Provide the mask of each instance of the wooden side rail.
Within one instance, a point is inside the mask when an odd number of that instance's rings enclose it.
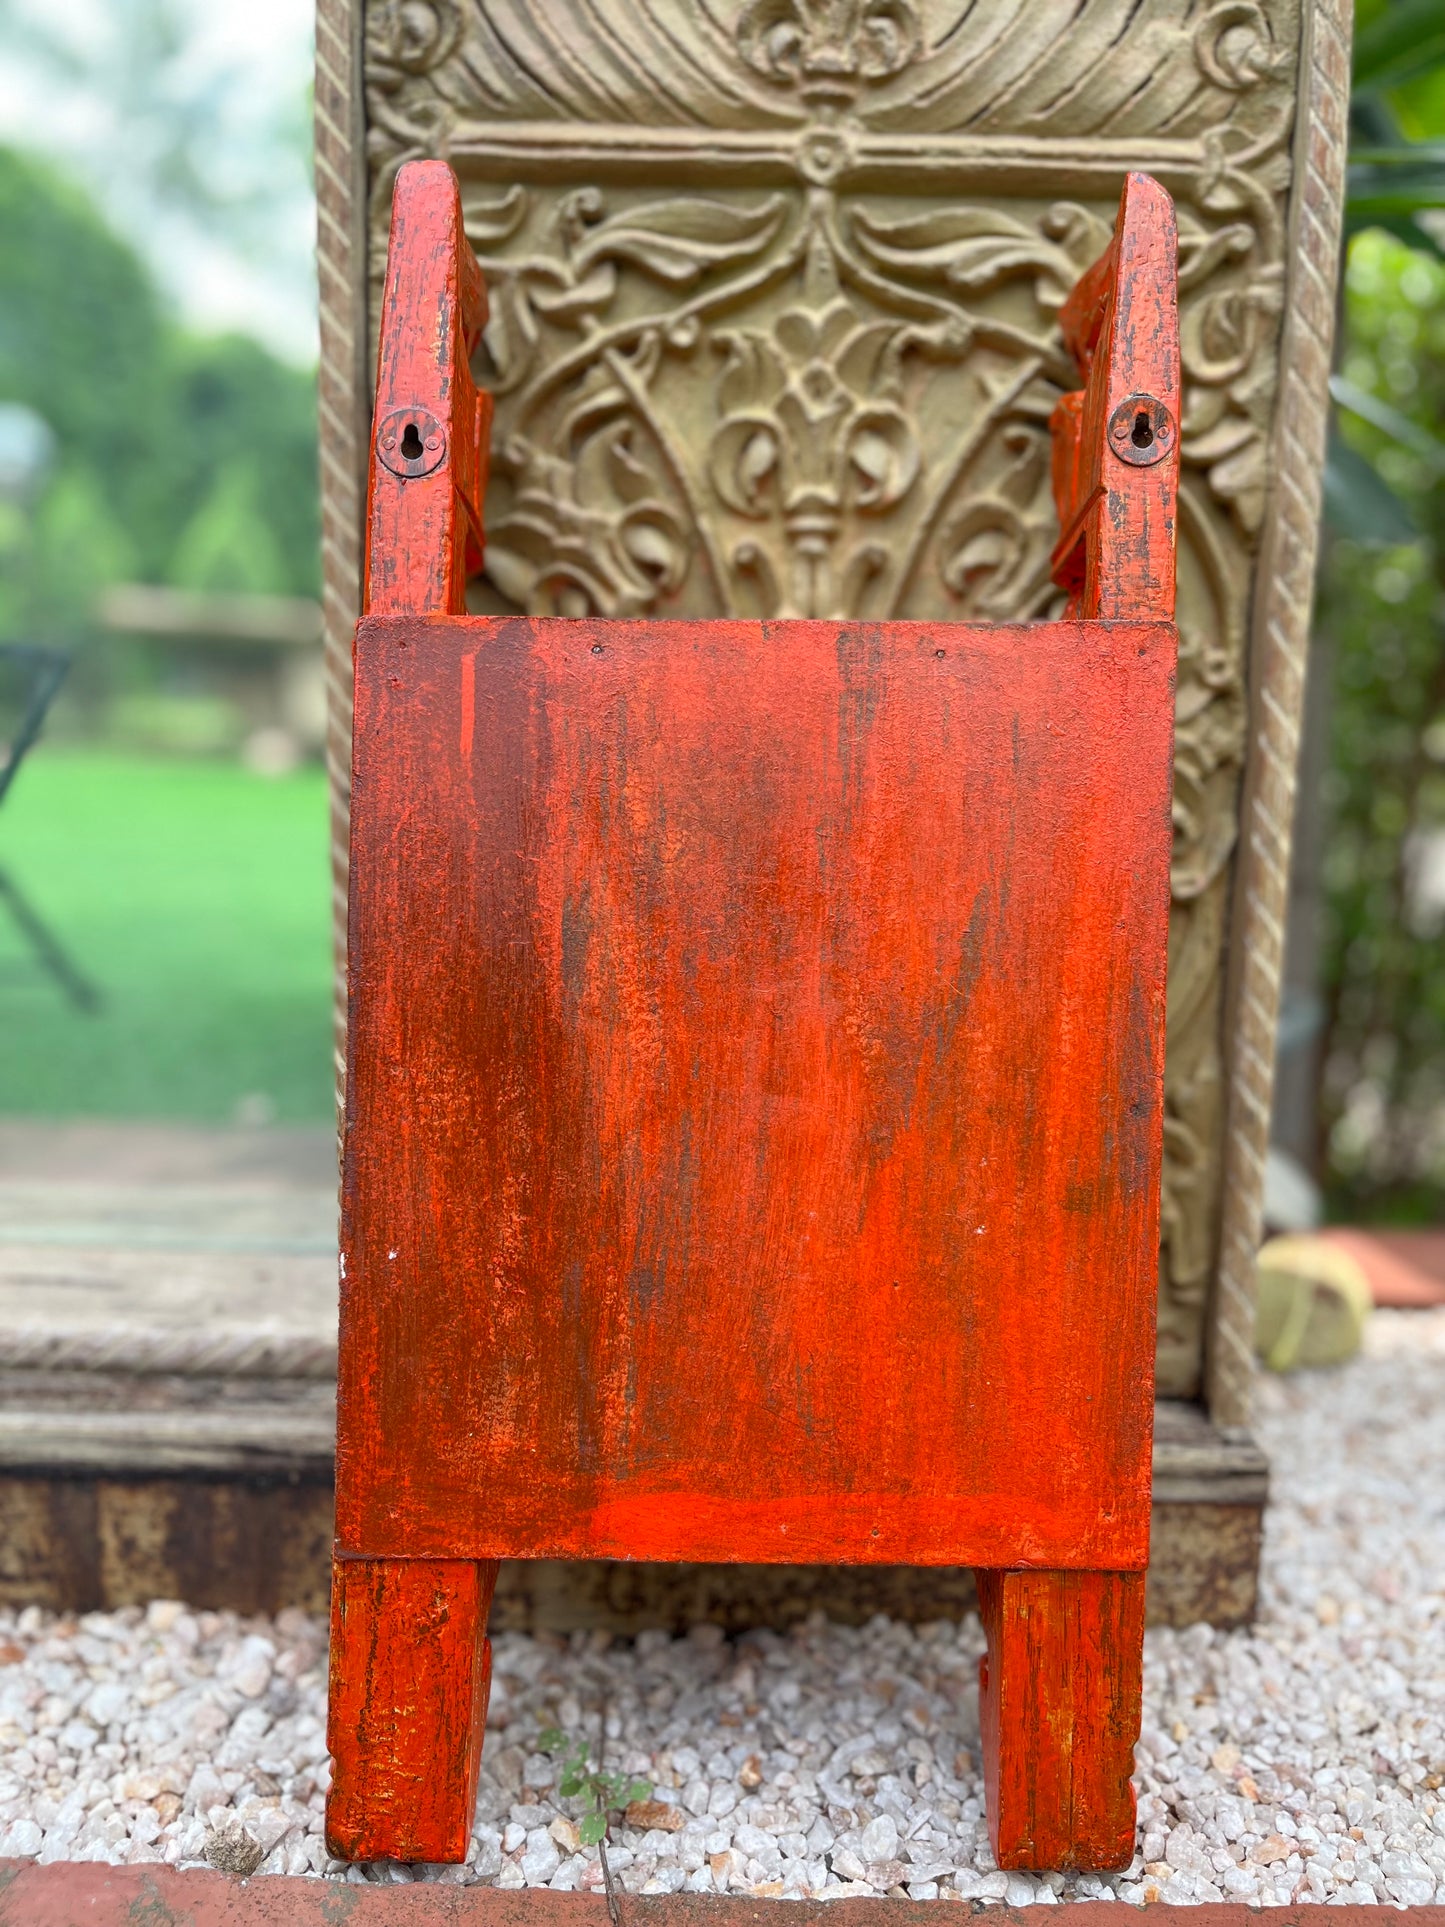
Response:
[[[990,1831],[1001,1867],[1114,1869],[1131,1859],[1149,1514],[1168,916],[1179,375],[1173,206],[1147,175],[1127,177],[1114,241],[1065,304],[1062,327],[1082,378],[1052,416],[1065,620],[1028,625],[468,618],[466,578],[480,563],[490,404],[468,372],[486,304],[449,168],[417,161],[398,173],[384,306],[369,508],[367,615],[357,630],[348,1051],[327,1832],[338,1856],[455,1862],[466,1855],[491,1671],[486,1619],[501,1557],[973,1565],[988,1644],[979,1701]]]
[[[1084,387],[1061,398],[1053,416],[1053,484],[1061,534],[1053,556],[1054,579],[1071,594],[1068,614],[1089,619],[1172,619],[1175,605],[1175,529],[1179,458],[1180,371],[1177,308],[1177,232],[1172,201],[1150,176],[1134,173],[1125,180],[1114,239],[1106,252],[1081,278],[1060,312],[1065,341],[1080,368]]]
[[[327,1808],[333,1850],[347,1858],[462,1861],[468,1848],[491,1673],[487,1620],[497,1572],[496,1561],[403,1561],[347,1557],[339,1551],[333,1565],[329,1734],[340,1786]],[[367,615],[462,614],[467,580],[484,564],[483,505],[489,468],[492,397],[475,386],[469,364],[489,315],[485,284],[465,234],[457,177],[443,161],[415,161],[400,169],[394,192],[372,433],[363,606]]]
[[[474,385],[469,363],[489,314],[482,275],[465,235],[457,179],[444,161],[417,161],[400,169],[394,194],[372,436],[363,609],[372,614],[464,613],[466,581],[481,569],[484,555],[483,507],[489,465],[492,398]]]

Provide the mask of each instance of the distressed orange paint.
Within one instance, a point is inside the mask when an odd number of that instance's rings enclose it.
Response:
[[[455,1862],[466,1859],[492,1666],[486,1623],[496,1576],[496,1563],[337,1558],[333,1567],[328,1734],[335,1765],[325,1821],[330,1852],[347,1859]]]
[[[980,1726],[987,1807],[995,1856],[1006,1867],[1108,1868],[1126,1866],[1133,1855],[1136,1816],[1131,1777],[1142,1708],[1142,1669],[1122,1662],[1143,1647],[1145,1573],[990,1571],[978,1574],[979,1604],[989,1649],[980,1666]]]
[[[1173,618],[1175,604],[1175,525],[1179,456],[1180,384],[1177,309],[1177,234],[1173,206],[1167,193],[1151,177],[1132,173],[1125,181],[1114,239],[1103,257],[1082,278],[1060,312],[1065,341],[1086,379],[1084,389],[1063,397],[1053,417],[1053,481],[1062,535],[1054,557],[1056,579],[1073,594],[1072,613],[1094,618]],[[1142,424],[1130,398],[1148,396],[1159,404],[1160,416]],[[1128,426],[1123,460],[1109,438],[1116,416]]]
[[[429,607],[462,610],[466,578],[481,569],[484,553],[482,509],[490,456],[491,396],[476,390],[469,366],[489,313],[483,280],[463,231],[457,178],[443,161],[411,162],[399,172],[394,193],[369,471],[364,606],[376,613]]]
[[[1173,544],[1178,408],[1172,209],[1146,176],[1126,182],[1116,243],[1064,312],[1085,384],[1055,415],[1060,575],[1079,619],[1026,626],[483,619],[461,613],[483,455],[454,477],[455,423],[479,417],[458,374],[471,281],[450,172],[424,163],[400,173],[383,336],[384,423],[406,391],[429,420],[454,403],[447,457],[422,476],[393,476],[377,446],[371,509],[371,612],[357,631],[338,1489],[331,1835],[339,1851],[453,1857],[476,1754],[447,1740],[423,1795],[428,1706],[453,1727],[477,1625],[426,1646],[415,1694],[400,1705],[418,1603],[509,1556],[976,1564],[982,1570],[993,1684],[985,1698],[991,1824],[1001,1865],[1113,1866],[1129,1859],[1133,1821],[1124,1756],[1136,1735],[1149,1486],[1170,830]]]
[[[1168,847],[1172,634],[1166,625],[658,624],[388,617],[358,631],[351,1019],[338,1535],[347,1551],[417,1557],[610,1557],[1136,1567],[1147,1561],[1149,1428]],[[464,690],[475,685],[476,746],[457,754]]]

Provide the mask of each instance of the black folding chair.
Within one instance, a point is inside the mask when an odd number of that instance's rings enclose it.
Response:
[[[0,643],[0,668],[5,684],[18,691],[14,707],[19,719],[8,740],[0,740],[0,805],[4,802],[25,755],[39,735],[50,704],[69,670],[70,657],[62,652],[21,643]],[[77,1009],[94,1013],[100,1006],[99,991],[87,979],[5,869],[0,866],[0,895],[15,925],[44,971],[50,975]]]

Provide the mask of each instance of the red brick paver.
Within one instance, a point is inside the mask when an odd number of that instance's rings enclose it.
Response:
[[[1364,1270],[1376,1305],[1408,1309],[1445,1304],[1445,1230],[1399,1231],[1330,1227],[1322,1235],[1355,1258]]]
[[[0,1927],[608,1927],[605,1903],[600,1896],[411,1884],[365,1886],[276,1876],[241,1882],[213,1872],[71,1863],[44,1865],[0,1861]],[[988,1912],[987,1927],[1042,1927],[1037,1909],[980,1908],[967,1903],[869,1899],[814,1902],[683,1895],[624,1899],[624,1927],[752,1927],[766,1917],[770,1927],[944,1927],[956,1909]],[[1149,1927],[1259,1927],[1260,1913],[1242,1906],[1213,1904],[1190,1907],[1153,1906],[1147,1912]],[[1141,1910],[1123,1903],[1076,1903],[1080,1927],[1140,1927]],[[1270,1908],[1269,1927],[1326,1927],[1316,1906]],[[1327,1927],[1379,1927],[1379,1910],[1348,1906],[1331,1909]],[[1445,1927],[1445,1906],[1403,1909],[1406,1927]]]

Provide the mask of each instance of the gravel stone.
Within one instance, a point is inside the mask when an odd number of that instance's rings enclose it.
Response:
[[[535,1745],[545,1725],[597,1741],[599,1708],[607,1706],[605,1769],[653,1782],[654,1795],[613,1826],[609,1857],[625,1890],[837,1897],[882,1893],[1047,1906],[1064,1897],[1180,1902],[1445,1904],[1445,1492],[1432,1470],[1445,1460],[1445,1312],[1376,1313],[1363,1356],[1340,1370],[1261,1383],[1257,1427],[1274,1464],[1259,1624],[1245,1632],[1151,1630],[1146,1641],[1144,1732],[1135,1758],[1140,1830],[1134,1863],[1123,1876],[1024,1875],[996,1870],[983,1819],[975,1677],[983,1640],[977,1620],[912,1628],[880,1617],[857,1629],[816,1618],[785,1635],[758,1632],[730,1642],[712,1625],[616,1643],[604,1634],[499,1636],[471,1857],[464,1868],[344,1867],[325,1851],[325,1626],[298,1611],[265,1620],[193,1610],[177,1601],[75,1618],[0,1609],[0,1857],[223,1865],[357,1882],[413,1880],[597,1892],[601,1865],[576,1837],[584,1803],[557,1795],[558,1763]]]
[[[254,1874],[267,1854],[264,1846],[238,1821],[211,1830],[205,1835],[204,1848],[205,1858],[219,1871],[244,1877]]]
[[[526,1836],[526,1843],[519,1862],[527,1886],[547,1886],[560,1868],[561,1858],[557,1845],[546,1828],[540,1826],[531,1830]]]
[[[885,1812],[869,1822],[862,1830],[859,1837],[859,1852],[866,1862],[888,1862],[896,1857],[899,1840],[897,1823],[890,1814]]]

